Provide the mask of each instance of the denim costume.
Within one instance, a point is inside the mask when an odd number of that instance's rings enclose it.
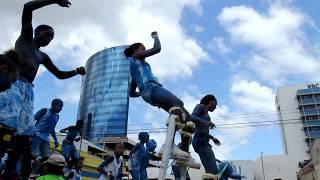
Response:
[[[59,115],[58,114],[53,112],[49,109],[42,109],[36,113],[35,118],[37,121],[36,126],[34,131],[34,135],[32,141],[32,151],[33,155],[39,158],[40,153],[42,158],[43,157],[49,157],[50,155],[50,141],[49,134],[51,134],[55,142],[58,142],[57,138],[55,134],[55,127],[59,119]]]
[[[236,179],[240,179],[241,180],[242,177],[240,176],[242,175],[236,174],[233,173],[233,169],[232,165],[228,162],[227,161],[223,161],[221,162],[217,165],[219,173],[221,171],[222,171],[225,166],[226,166],[225,170],[223,174],[220,179],[221,180],[228,180],[228,178]]]
[[[27,81],[22,79],[17,79],[12,85],[11,87],[12,88],[0,93],[0,124],[7,126],[16,130],[17,135],[25,135],[29,136],[32,135],[32,131],[34,127],[34,118],[33,114],[34,106],[34,100],[33,85]]]
[[[71,157],[74,160],[78,160],[80,157],[79,153],[74,144],[74,141],[76,137],[80,134],[80,129],[75,128],[75,126],[71,126],[73,127],[69,127],[68,130],[67,135],[64,141],[63,140],[62,149],[62,154],[65,158],[68,162]]]
[[[191,116],[195,124],[196,129],[194,137],[192,141],[192,146],[193,144],[194,149],[199,155],[201,161],[205,169],[206,173],[216,174],[218,170],[217,171],[216,159],[214,153],[210,144],[209,143],[211,136],[209,133],[209,128],[208,126],[203,124],[201,121],[210,121],[210,117],[208,113],[203,113],[204,111],[204,105],[200,104],[198,104],[195,108]]]
[[[183,102],[169,91],[162,87],[158,80],[153,74],[150,65],[144,60],[139,60],[134,58],[130,58],[130,68],[132,80],[133,81],[135,82],[140,92],[143,99],[148,103],[154,106],[160,107],[166,111],[169,111],[170,108],[175,107],[183,107]]]
[[[150,65],[145,60],[141,60],[133,58],[130,58],[130,68],[132,80],[135,81],[137,85],[143,99],[147,102],[151,104],[153,104],[152,101],[151,96],[153,89],[159,86],[162,86],[159,82],[157,78],[152,73]]]
[[[131,169],[131,173],[133,180],[147,180],[148,178],[147,172],[146,169],[148,167],[149,161],[151,155],[150,153],[155,151],[157,145],[156,141],[152,139],[146,144],[146,148],[143,143],[137,143],[135,147],[134,148],[133,152],[130,157]]]

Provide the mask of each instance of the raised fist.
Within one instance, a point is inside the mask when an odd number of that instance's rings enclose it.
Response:
[[[70,7],[71,5],[70,1],[68,0],[55,0],[55,1],[59,6],[64,7]]]
[[[158,34],[155,30],[154,32],[151,33],[151,37],[153,38],[159,35]]]
[[[81,66],[82,67],[79,67],[75,70],[76,74],[85,75],[86,73],[85,68]]]

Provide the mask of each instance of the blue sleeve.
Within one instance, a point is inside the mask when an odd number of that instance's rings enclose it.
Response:
[[[205,120],[200,117],[203,113],[205,109],[204,105],[200,104],[198,104],[195,108],[191,115],[191,117],[194,122],[200,122],[200,123],[204,121],[207,121]]]
[[[34,117],[36,121],[40,120],[41,117],[44,116],[47,111],[47,110],[48,109],[44,108],[40,110],[34,115]]]

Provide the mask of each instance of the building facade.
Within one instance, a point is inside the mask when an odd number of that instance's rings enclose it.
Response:
[[[319,82],[314,84],[302,84],[286,86],[279,87],[277,91],[276,98],[276,106],[281,127],[282,140],[285,154],[291,155],[301,162],[310,158],[310,148],[315,138],[320,137],[320,86]]]
[[[126,46],[120,46],[102,50],[89,58],[86,64],[86,71],[87,73],[83,80],[80,100],[78,114],[78,118],[83,119],[84,123],[82,134],[83,137],[96,144],[103,138],[108,137],[126,137],[127,133],[128,112],[129,102],[129,93],[128,95],[130,71],[129,62],[124,56],[123,52]]]

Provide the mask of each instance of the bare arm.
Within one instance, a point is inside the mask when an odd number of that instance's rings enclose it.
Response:
[[[86,74],[85,73],[85,71],[84,67],[80,67],[75,70],[71,71],[62,71],[57,68],[53,63],[49,57],[49,56],[44,53],[43,52],[44,59],[42,63],[49,71],[59,79],[67,79],[75,76],[79,74],[82,75]]]
[[[137,97],[141,96],[140,92],[136,92],[137,86],[136,82],[132,79],[130,85],[130,94],[129,92],[130,97]]]
[[[61,128],[60,133],[67,133],[69,131],[69,127],[66,128],[62,129]]]
[[[22,16],[22,28],[20,37],[22,37],[31,40],[33,37],[32,17],[32,15],[33,11],[41,8],[45,6],[53,4],[57,4],[61,6],[62,7],[70,7],[68,6],[72,4],[67,0],[34,0],[24,4],[24,6]]]
[[[153,39],[154,37],[154,44],[153,48],[149,49],[145,51],[139,52],[133,55],[134,58],[139,59],[145,59],[145,58],[156,54],[160,52],[161,51],[161,47],[160,40],[159,40],[157,32],[152,32],[152,34],[151,35]]]

